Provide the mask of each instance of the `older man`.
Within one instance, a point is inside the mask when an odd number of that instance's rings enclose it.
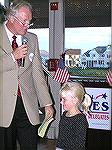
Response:
[[[32,17],[32,9],[30,4],[26,2],[21,2],[12,5],[9,12],[7,21],[2,25],[0,27],[0,56],[0,140],[0,149],[9,150],[16,150],[16,140],[18,139],[20,146],[21,150],[37,150],[37,126],[40,122],[39,121],[39,115],[38,102],[41,107],[45,107],[45,111],[49,119],[53,117],[53,113],[54,111],[52,105],[52,101],[50,97],[44,76],[41,64],[39,52],[37,36],[31,33],[28,33],[27,30],[30,24]],[[25,40],[26,42],[21,43]],[[24,59],[25,61],[23,65]]]

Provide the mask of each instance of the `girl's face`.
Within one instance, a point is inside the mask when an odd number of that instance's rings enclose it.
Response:
[[[74,98],[72,92],[70,91],[63,91],[61,95],[61,102],[60,102],[63,106],[64,110],[68,111],[72,109],[72,107],[73,109],[75,105],[74,100]]]

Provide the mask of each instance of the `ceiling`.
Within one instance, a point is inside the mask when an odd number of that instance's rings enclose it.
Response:
[[[92,26],[96,27],[100,27],[111,26],[111,0],[64,0],[65,18],[65,27],[92,27]],[[48,28],[49,26],[49,0],[28,0],[31,4],[33,8],[33,20],[32,20],[34,24],[31,28]]]

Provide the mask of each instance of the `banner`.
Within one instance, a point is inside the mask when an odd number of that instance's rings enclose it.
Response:
[[[87,93],[92,97],[92,104],[90,109],[91,111],[89,115],[87,115],[87,119],[89,124],[89,128],[100,129],[107,130],[111,130],[111,89],[107,88],[85,88]]]

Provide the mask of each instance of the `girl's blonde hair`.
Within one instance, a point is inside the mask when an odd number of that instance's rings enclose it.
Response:
[[[83,113],[87,114],[89,111],[89,109],[91,105],[92,101],[90,95],[86,93],[85,89],[84,88],[81,84],[82,83],[76,82],[66,82],[68,83],[64,83],[61,88],[60,91],[60,96],[64,90],[64,92],[71,91],[73,95],[73,97],[77,97],[79,101],[79,108],[82,112],[83,110]]]

